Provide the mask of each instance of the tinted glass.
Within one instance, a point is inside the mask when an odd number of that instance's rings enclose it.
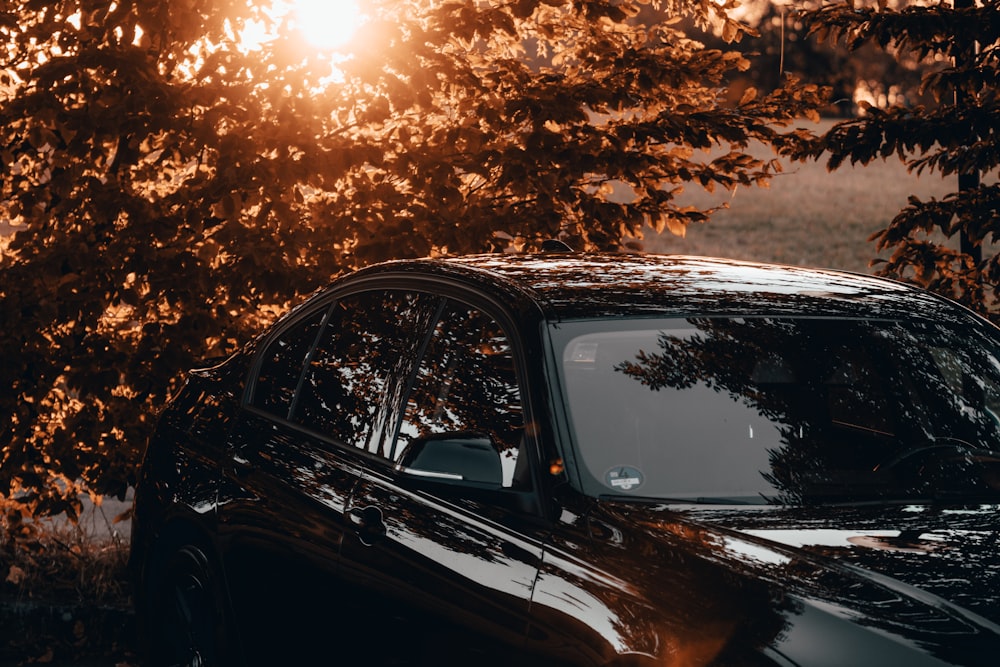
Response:
[[[429,329],[436,301],[435,297],[400,291],[372,291],[347,296],[337,301],[317,347],[310,359],[293,414],[295,421],[310,429],[351,446],[378,454],[391,425],[393,407],[401,402],[418,351]]]
[[[590,489],[595,493],[743,502],[810,503],[957,497],[997,501],[1000,484],[1000,359],[995,341],[975,328],[881,321],[756,318],[705,318],[562,324],[557,333],[562,351],[562,371],[577,445]]]
[[[293,396],[297,387],[308,352],[316,340],[321,322],[327,309],[321,309],[289,327],[270,343],[264,355],[253,396],[252,405],[285,419],[288,415]]]
[[[479,310],[459,303],[449,302],[437,323],[414,381],[394,454],[397,460],[407,444],[415,438],[434,434],[472,432],[488,435],[500,451],[504,487],[523,487],[528,485],[527,458],[523,459],[521,468],[516,467],[522,442],[523,413],[511,345],[497,322]]]

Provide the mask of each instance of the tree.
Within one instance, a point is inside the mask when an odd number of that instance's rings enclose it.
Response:
[[[880,274],[909,280],[989,314],[1000,298],[1000,255],[980,259],[983,244],[997,241],[1000,230],[1000,185],[982,183],[975,175],[994,172],[1000,160],[1000,139],[995,132],[1000,114],[1000,98],[995,85],[1000,75],[998,59],[1000,41],[1000,2],[987,0],[975,6],[957,9],[944,1],[894,8],[881,1],[867,8],[853,1],[829,6],[804,14],[812,34],[832,42],[842,41],[850,50],[871,44],[904,57],[941,63],[924,71],[921,87],[937,101],[931,106],[891,105],[884,109],[866,106],[864,115],[838,124],[823,136],[799,145],[792,153],[810,159],[826,155],[831,171],[846,162],[867,164],[876,159],[899,158],[914,172],[935,171],[955,181],[958,190],[940,199],[924,201],[912,196],[908,204],[885,228],[872,236],[879,250],[892,249],[889,260],[878,260]]]
[[[292,301],[349,268],[392,257],[536,247],[546,238],[563,237],[579,248],[616,248],[627,235],[640,236],[645,225],[678,233],[709,213],[678,206],[673,198],[687,181],[709,188],[766,182],[777,166],[742,152],[751,140],[773,141],[780,125],[818,106],[822,90],[792,83],[767,93],[747,90],[737,104],[723,104],[723,80],[751,65],[740,53],[706,48],[677,29],[674,17],[689,16],[733,43],[748,30],[727,14],[737,1],[662,0],[652,22],[634,20],[645,0],[511,0],[507,2],[375,0],[363,3],[368,19],[342,56],[305,47],[288,17],[237,0],[114,2],[108,0],[16,0],[0,18],[0,152],[3,174],[0,206],[17,231],[0,263],[0,344],[6,352],[0,364],[0,496],[16,496],[42,514],[68,508],[82,487],[98,494],[121,494],[135,479],[134,466],[154,418],[182,371],[207,357],[228,354]],[[252,24],[274,38],[256,46],[243,37]],[[717,146],[727,149],[713,160],[694,151]],[[611,197],[612,185],[632,195]]]
[[[805,80],[830,86],[832,90],[831,105],[824,113],[845,117],[856,116],[856,102],[868,97],[875,106],[885,106],[891,102],[903,100],[910,104],[921,103],[920,81],[923,70],[934,65],[917,59],[905,53],[889,52],[870,43],[859,45],[853,51],[841,48],[833,49],[817,40],[803,19],[807,10],[815,10],[826,4],[821,0],[799,0],[792,4],[784,0],[749,0],[739,9],[740,17],[760,34],[758,38],[743,41],[739,46],[746,54],[759,50],[760,55],[754,58],[754,67],[739,77],[760,89],[769,89],[781,85],[781,78],[788,73]],[[722,47],[710,33],[702,40],[709,46]],[[740,85],[739,80],[730,86],[730,95],[739,95]],[[894,7],[907,0],[886,0]]]

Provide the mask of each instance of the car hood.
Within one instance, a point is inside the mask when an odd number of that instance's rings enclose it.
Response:
[[[918,591],[925,592],[1000,625],[1000,507],[994,505],[966,507],[937,507],[918,505],[884,507],[793,509],[776,508],[723,509],[695,507],[682,510],[685,516],[701,524],[723,527],[753,538],[761,544],[791,549],[815,563],[844,566],[885,583],[884,578],[903,583]]]
[[[676,548],[679,530],[703,558],[724,566],[725,570],[767,582],[782,597],[786,628],[773,647],[779,655],[795,664],[842,664],[979,665],[994,664],[1000,648],[1000,506],[984,506],[944,508],[917,505],[819,508],[681,505],[645,507],[633,505],[621,518]],[[872,663],[873,654],[883,656]]]

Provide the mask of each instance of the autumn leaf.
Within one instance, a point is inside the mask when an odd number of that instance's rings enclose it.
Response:
[[[11,565],[5,579],[5,582],[16,586],[21,584],[25,577],[25,571],[16,565]]]

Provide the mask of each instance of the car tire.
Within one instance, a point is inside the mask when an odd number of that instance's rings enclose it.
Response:
[[[176,666],[197,667],[226,667],[231,663],[228,642],[229,626],[221,583],[210,550],[193,540],[174,539],[164,541],[154,554],[149,572],[142,624],[147,635],[145,640],[147,664],[156,667]]]

